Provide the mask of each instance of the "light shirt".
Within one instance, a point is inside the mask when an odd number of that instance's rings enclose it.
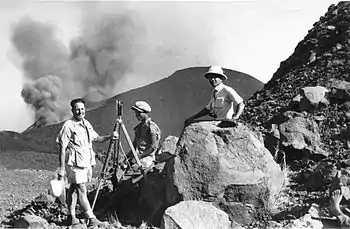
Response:
[[[161,137],[161,132],[159,128],[156,123],[151,120],[151,118],[148,118],[145,122],[139,123],[134,129],[135,134],[134,145],[135,149],[141,154],[150,148],[154,149],[151,155],[154,155],[155,150],[158,148],[160,139]]]
[[[213,93],[209,102],[206,106],[207,109],[215,114],[218,119],[231,119],[235,113],[236,113],[235,108],[238,104],[243,102],[243,100],[234,89],[222,83],[220,84],[214,88]]]
[[[99,136],[94,130],[92,126],[89,121],[85,119],[78,121],[72,118],[64,123],[57,137],[56,142],[62,147],[66,147],[66,150],[68,157],[67,165],[74,166],[84,168],[90,167],[96,164],[95,157],[95,153],[92,148],[92,141]]]

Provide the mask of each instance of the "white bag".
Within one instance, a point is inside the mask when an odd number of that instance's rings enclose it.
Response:
[[[58,175],[59,168],[57,168],[54,174],[55,174],[51,181],[49,183],[49,194],[56,198],[59,198],[62,204],[65,204],[66,200],[66,186],[67,186],[66,182],[66,178],[65,176],[58,180],[57,173]]]
[[[60,197],[63,192],[64,186],[64,180],[62,179],[60,180],[54,179],[50,181],[50,193],[52,196],[57,198]]]

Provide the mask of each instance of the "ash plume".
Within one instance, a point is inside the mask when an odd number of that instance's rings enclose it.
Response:
[[[21,94],[25,102],[31,105],[35,111],[37,124],[44,125],[62,121],[70,116],[69,100],[75,97],[83,97],[88,101],[97,102],[125,91],[134,88],[159,80],[179,69],[193,66],[218,64],[223,63],[223,59],[230,59],[230,54],[220,52],[227,48],[227,37],[224,43],[220,40],[222,33],[218,26],[222,26],[222,22],[207,19],[193,20],[193,18],[200,18],[207,13],[214,14],[213,8],[209,3],[206,9],[199,9],[192,3],[186,3],[190,7],[175,3],[121,3],[94,3],[81,5],[82,18],[80,24],[80,34],[69,42],[68,48],[58,37],[57,28],[52,25],[27,18],[22,19],[12,28],[12,43],[22,60],[23,75],[26,81]]]
[[[48,123],[55,123],[60,121],[59,116],[57,112],[59,109],[58,100],[58,96],[62,87],[62,83],[61,79],[56,76],[48,75],[49,76],[41,77],[34,81],[29,82],[23,85],[23,89],[21,94],[24,99],[26,103],[31,104],[35,108],[36,112],[36,122],[38,126],[44,125]]]
[[[131,39],[133,35],[138,30],[133,30],[130,22],[127,17],[106,15],[90,22],[83,30],[81,36],[72,41],[68,50],[60,41],[56,39],[55,28],[51,26],[26,18],[19,22],[15,27],[13,31],[12,42],[23,60],[22,66],[25,78],[28,82],[24,85],[21,94],[25,102],[29,104],[34,108],[36,116],[36,125],[43,125],[55,123],[61,121],[69,115],[68,101],[74,97],[84,97],[89,101],[95,102],[115,95],[114,88],[125,72],[131,71],[133,57],[130,53],[126,41]],[[125,28],[129,28],[130,33],[125,35]]]
[[[61,120],[62,116],[60,117],[61,110],[60,101],[60,97],[62,90],[63,81],[69,78],[69,66],[67,65],[69,57],[67,49],[55,38],[54,29],[52,26],[34,21],[28,18],[23,18],[15,27],[13,31],[12,40],[14,46],[23,60],[22,64],[24,76],[27,81],[24,85],[21,94],[25,102],[32,105],[35,110],[35,117],[38,124],[43,125],[57,122]]]

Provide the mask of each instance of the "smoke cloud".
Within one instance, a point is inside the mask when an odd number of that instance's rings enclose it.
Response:
[[[220,19],[223,12],[215,11],[216,4],[208,4],[206,8],[195,9],[192,3],[164,3],[158,2],[150,3],[92,3],[81,5],[82,16],[80,26],[80,36],[73,39],[67,48],[57,37],[57,28],[51,25],[25,18],[19,21],[14,27],[12,33],[12,43],[22,60],[23,74],[26,80],[21,94],[25,102],[29,104],[35,109],[37,126],[55,123],[67,118],[70,112],[68,105],[71,99],[77,97],[84,97],[87,101],[94,102],[100,101],[132,88],[138,87],[163,78],[181,68],[202,65],[222,64],[221,53],[223,46],[217,45],[228,40],[220,41],[222,33],[219,25],[212,20],[194,20],[207,14]]]

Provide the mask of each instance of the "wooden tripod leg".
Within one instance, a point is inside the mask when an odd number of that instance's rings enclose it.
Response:
[[[113,139],[111,139],[109,144],[106,157],[102,170],[98,183],[96,193],[94,197],[94,199],[91,208],[94,209],[99,192],[102,185],[103,180],[105,179],[106,171],[108,167],[108,162],[110,159],[111,155],[111,151],[113,147],[114,143],[115,145],[115,140]],[[113,132],[117,130],[118,129],[120,125],[118,121],[114,126],[113,131]]]
[[[123,123],[119,124],[121,125],[123,132],[126,138],[128,144],[132,152],[137,164],[141,170],[142,172],[143,170],[143,169],[139,158],[135,150],[129,135],[128,134],[124,124]]]

